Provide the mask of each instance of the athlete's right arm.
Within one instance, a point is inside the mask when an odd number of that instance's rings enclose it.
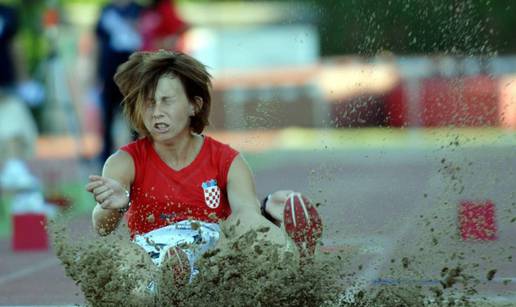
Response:
[[[89,182],[86,187],[87,191],[92,193],[97,203],[92,213],[92,222],[95,230],[101,235],[107,235],[116,229],[124,214],[119,210],[125,208],[129,205],[130,198],[128,192],[134,179],[134,166],[132,158],[127,152],[119,150],[111,156],[106,162],[103,169],[102,176],[97,176],[93,175],[89,177]]]

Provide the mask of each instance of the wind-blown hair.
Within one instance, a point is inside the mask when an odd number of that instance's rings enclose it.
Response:
[[[124,97],[122,104],[124,114],[134,129],[142,136],[149,135],[143,121],[143,114],[145,102],[149,97],[154,97],[158,81],[162,76],[167,75],[179,78],[189,102],[195,106],[195,115],[191,116],[190,129],[196,133],[201,133],[208,124],[211,105],[211,76],[207,71],[206,66],[192,57],[184,53],[161,50],[150,52],[134,52],[127,61],[119,66],[115,75],[114,80]]]

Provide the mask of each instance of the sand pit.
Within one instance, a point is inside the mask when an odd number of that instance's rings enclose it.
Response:
[[[299,262],[294,255],[278,247],[259,240],[256,232],[250,232],[236,239],[228,241],[225,249],[215,249],[208,252],[198,261],[197,266],[200,272],[191,283],[179,284],[174,281],[172,270],[165,265],[159,268],[153,264],[148,255],[138,246],[129,241],[127,233],[122,230],[108,236],[82,240],[72,239],[67,233],[68,225],[64,222],[54,222],[51,227],[54,238],[56,252],[68,274],[80,287],[89,306],[197,306],[201,305],[218,306],[436,306],[487,306],[487,302],[474,302],[468,296],[476,294],[475,286],[480,283],[468,273],[469,266],[443,267],[435,284],[408,283],[365,285],[358,277],[363,267],[354,265],[359,256],[356,251],[348,250],[319,253],[310,261]],[[411,257],[404,257],[391,260],[391,275],[394,281],[410,277],[416,281],[423,277],[418,271],[418,259]],[[155,291],[147,290],[150,282],[154,283]],[[497,271],[489,271],[488,276],[494,277]]]
[[[132,306],[195,306],[208,304],[216,306],[268,305],[291,306],[320,306],[337,301],[340,291],[338,280],[342,272],[335,271],[339,258],[321,255],[313,261],[300,263],[292,253],[284,252],[282,248],[258,240],[257,232],[249,232],[237,239],[228,241],[225,249],[216,249],[208,252],[196,263],[200,273],[188,284],[175,284],[171,270],[165,265],[158,269],[140,247],[123,238],[120,233],[92,240],[70,240],[63,224],[53,224],[53,229],[56,251],[68,274],[81,288],[88,303],[93,306],[121,305]],[[145,288],[153,280],[156,284],[156,291],[150,292]]]

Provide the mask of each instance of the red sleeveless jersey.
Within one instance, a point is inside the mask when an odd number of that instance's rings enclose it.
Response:
[[[131,206],[127,213],[128,225],[132,236],[145,233],[182,220],[192,219],[208,222],[217,222],[221,219],[225,219],[230,215],[231,211],[227,197],[227,177],[229,169],[238,152],[229,146],[221,143],[205,135],[204,142],[199,153],[191,164],[178,171],[171,168],[162,160],[154,149],[150,139],[142,138],[120,148],[131,155],[135,168],[135,176],[131,189]]]

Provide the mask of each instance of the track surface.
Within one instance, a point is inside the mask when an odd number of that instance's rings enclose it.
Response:
[[[401,276],[393,277],[389,276],[389,268],[400,263],[392,264],[391,259],[399,259],[406,255],[416,255],[425,269],[416,281],[434,280],[439,277],[440,269],[446,264],[453,265],[443,256],[439,256],[438,251],[465,251],[463,263],[479,263],[479,269],[473,273],[485,282],[485,273],[492,268],[498,269],[495,278],[479,287],[482,295],[486,295],[494,302],[514,302],[514,298],[506,293],[516,293],[516,266],[505,257],[510,254],[516,255],[513,240],[516,236],[516,223],[509,222],[516,214],[516,208],[512,203],[516,199],[512,193],[516,175],[512,170],[516,165],[516,158],[507,147],[480,147],[464,149],[376,149],[317,151],[301,151],[270,153],[266,163],[255,167],[256,182],[259,196],[263,198],[268,192],[278,189],[291,189],[302,191],[315,201],[321,203],[320,211],[325,223],[324,245],[326,249],[340,248],[358,251],[354,265],[362,265],[363,269],[357,275],[365,281],[363,287],[382,278],[388,282],[399,283],[414,281],[415,277],[407,276],[405,282]],[[10,249],[10,242],[8,238],[0,240],[0,305],[65,305],[84,304],[84,299],[79,289],[65,274],[53,252],[33,253],[13,253]],[[495,203],[498,232],[498,240],[489,242],[463,242],[458,238],[457,213],[457,202],[465,199],[490,199]],[[91,234],[89,216],[78,217],[74,224],[74,232]],[[435,246],[432,242],[432,236],[437,237],[439,243]],[[424,226],[430,216],[430,226]],[[436,235],[432,235],[430,230],[433,226]]]

